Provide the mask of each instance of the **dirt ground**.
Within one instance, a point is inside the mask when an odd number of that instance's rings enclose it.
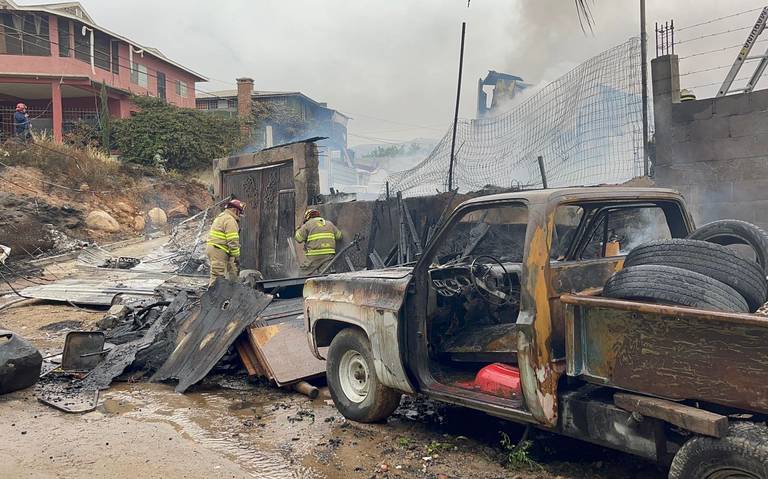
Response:
[[[666,476],[653,465],[623,454],[543,433],[531,432],[532,445],[527,454],[513,455],[501,444],[502,432],[515,443],[524,431],[521,427],[466,409],[446,406],[419,398],[404,398],[400,408],[385,424],[364,425],[346,421],[333,406],[326,391],[314,400],[239,376],[212,376],[186,394],[176,394],[170,384],[116,383],[101,395],[97,410],[81,415],[69,415],[37,402],[31,388],[0,397],[0,477],[17,478],[249,478],[425,478],[612,479],[617,478],[660,479]],[[0,310],[0,328],[14,331],[32,341],[45,355],[60,351],[67,331],[90,328],[105,312],[29,300]],[[115,254],[136,254],[155,243],[128,247]],[[55,266],[59,275],[72,270],[72,263]]]
[[[316,478],[547,478],[664,478],[654,466],[625,455],[545,434],[535,436],[529,458],[536,463],[505,466],[505,449],[499,444],[502,430],[515,440],[523,430],[488,416],[419,399],[405,398],[399,411],[385,424],[364,425],[346,421],[334,408],[326,393],[315,400],[247,380],[244,376],[214,376],[188,394],[176,394],[170,384],[118,383],[103,393],[97,410],[83,415],[68,415],[36,402],[31,389],[0,397],[0,469],[8,478],[180,478],[203,477]],[[62,347],[64,336],[69,329],[89,328],[103,313],[44,303],[15,306],[0,312],[0,327],[14,330],[33,341],[46,355]]]

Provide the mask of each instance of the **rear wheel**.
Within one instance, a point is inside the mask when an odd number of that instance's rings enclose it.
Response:
[[[330,393],[338,410],[347,418],[359,422],[376,422],[386,419],[399,405],[401,393],[382,384],[376,375],[370,342],[363,332],[354,328],[347,328],[338,333],[330,345],[327,361],[327,376]]]
[[[728,435],[721,439],[706,437],[695,437],[684,444],[674,457],[669,474],[669,479],[763,479],[768,478],[768,428],[752,423],[744,422],[731,424]]]

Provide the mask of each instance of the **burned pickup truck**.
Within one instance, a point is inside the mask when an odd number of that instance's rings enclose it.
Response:
[[[702,268],[732,285],[672,265],[683,256],[674,251],[695,229],[682,197],[669,189],[602,187],[531,191],[482,197],[460,204],[414,266],[333,275],[309,280],[304,289],[307,329],[311,347],[317,356],[326,355],[328,383],[336,406],[348,419],[364,422],[383,420],[397,408],[402,393],[421,393],[436,399],[480,410],[496,416],[632,453],[670,466],[670,478],[768,478],[768,319],[752,313],[766,298],[764,251],[758,243],[755,261],[734,256],[729,262],[706,251],[692,254],[693,269]],[[645,264],[640,253],[627,255],[637,246],[660,244],[664,246],[656,256],[658,266]],[[717,254],[725,254],[728,234],[711,237]]]

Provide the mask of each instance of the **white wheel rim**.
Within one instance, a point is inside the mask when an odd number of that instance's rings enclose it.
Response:
[[[364,401],[368,394],[369,382],[369,368],[365,357],[357,351],[350,350],[345,352],[341,359],[339,366],[339,379],[342,390],[345,396],[351,401],[355,403],[360,403]]]

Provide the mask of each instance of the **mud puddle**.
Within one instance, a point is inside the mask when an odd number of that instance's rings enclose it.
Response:
[[[271,388],[250,386],[246,392],[229,389],[203,389],[183,394],[176,394],[171,386],[159,384],[138,384],[122,383],[116,384],[104,394],[105,398],[100,408],[105,414],[118,415],[141,422],[169,424],[180,434],[234,461],[254,477],[269,479],[307,479],[321,477],[309,468],[297,463],[296,458],[308,452],[311,445],[301,425],[297,425],[296,416],[314,419],[316,414],[312,408],[310,401]],[[312,421],[306,419],[306,426],[310,426]]]

